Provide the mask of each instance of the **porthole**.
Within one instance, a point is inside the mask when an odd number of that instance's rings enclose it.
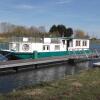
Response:
[[[28,51],[30,47],[29,44],[23,44],[22,48],[24,51]]]

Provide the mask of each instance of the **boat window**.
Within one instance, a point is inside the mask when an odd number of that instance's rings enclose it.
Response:
[[[80,46],[80,41],[76,41],[76,46]]]
[[[55,50],[60,50],[60,45],[55,45]]]
[[[47,46],[47,50],[50,50],[50,46]]]
[[[78,41],[76,41],[76,46],[78,46]]]
[[[80,45],[80,40],[79,42],[79,47]]]
[[[83,46],[87,46],[87,41],[83,41]]]
[[[50,46],[48,45],[43,45],[43,50],[50,50]]]
[[[83,47],[85,45],[83,40]]]
[[[87,46],[87,41],[85,41],[85,46]]]
[[[73,47],[73,42],[70,42],[70,47]]]
[[[54,39],[51,39],[51,43],[54,43],[59,44],[60,42],[60,40],[56,38],[52,38]]]
[[[62,40],[62,42],[65,46],[65,40]]]
[[[43,46],[43,50],[45,50],[45,46]]]

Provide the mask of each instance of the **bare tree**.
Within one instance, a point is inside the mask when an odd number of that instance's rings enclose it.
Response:
[[[85,38],[86,34],[83,30],[78,29],[74,31],[75,38]]]
[[[40,33],[46,33],[46,30],[44,26],[41,26],[37,29],[39,29]]]

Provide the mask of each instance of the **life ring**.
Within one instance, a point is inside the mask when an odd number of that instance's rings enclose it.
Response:
[[[27,51],[29,51],[30,47],[29,44],[23,44],[22,49],[22,50]]]

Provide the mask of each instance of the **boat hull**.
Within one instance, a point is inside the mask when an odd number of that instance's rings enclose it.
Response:
[[[9,59],[35,59],[40,58],[51,57],[64,56],[75,55],[79,54],[77,55],[81,54],[79,55],[84,54],[90,54],[94,53],[89,50],[85,50],[85,53],[84,50],[80,50],[82,51],[65,51],[51,52],[39,52],[35,51],[31,53],[21,52],[14,52],[6,51],[2,51],[3,56],[4,55],[7,55],[6,57]],[[8,55],[7,54],[8,52]]]

